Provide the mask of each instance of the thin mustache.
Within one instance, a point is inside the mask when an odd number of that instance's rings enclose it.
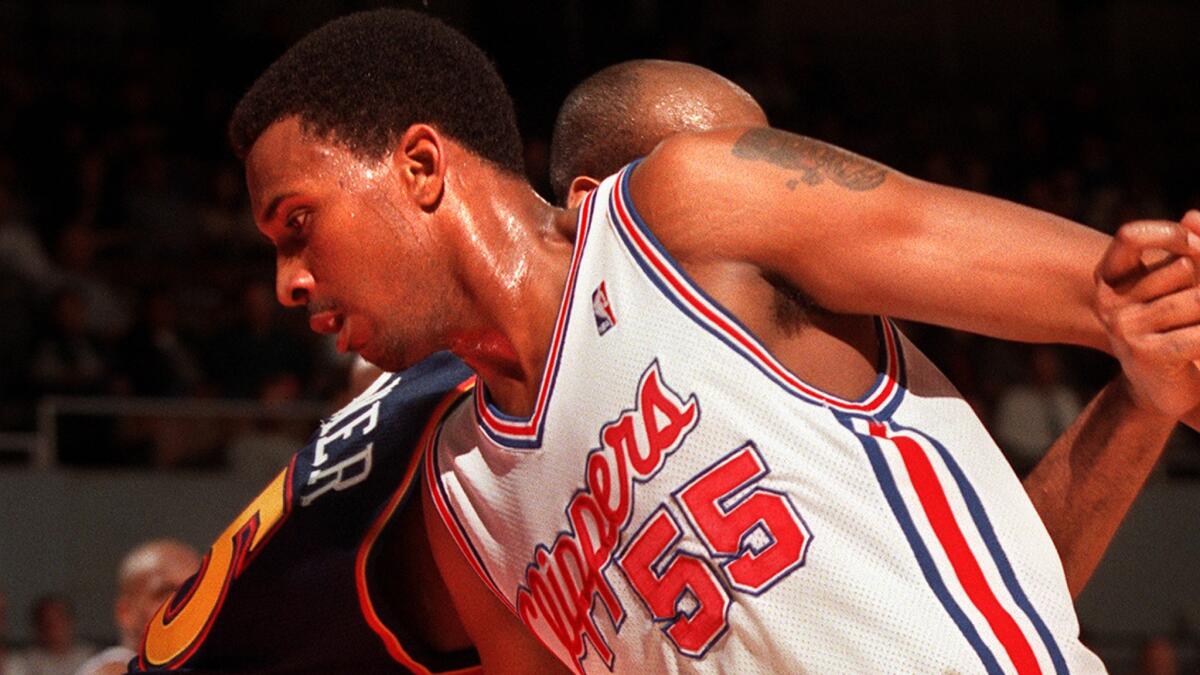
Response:
[[[323,301],[321,302],[309,303],[306,308],[310,319],[319,314],[327,312],[339,313],[334,302],[328,301]]]

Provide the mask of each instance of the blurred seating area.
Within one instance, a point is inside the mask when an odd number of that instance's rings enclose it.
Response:
[[[281,15],[285,3],[263,3],[252,10],[233,2],[176,6],[114,1],[0,6],[0,310],[7,326],[0,338],[0,435],[0,460],[23,463],[26,448],[46,440],[37,425],[37,403],[47,395],[269,401],[328,400],[348,364],[307,330],[301,313],[285,313],[273,302],[272,253],[253,228],[238,163],[224,144],[225,119],[250,77],[291,40],[330,16],[370,3],[336,3]],[[1020,201],[1109,231],[1130,218],[1175,218],[1200,203],[1194,148],[1200,147],[1194,80],[1160,41],[1196,11],[1183,3],[1021,2],[1027,17],[971,16],[963,3],[917,3],[902,13],[879,2],[841,15],[786,3],[711,3],[686,13],[680,3],[630,3],[631,14],[617,20],[578,0],[544,11],[453,2],[433,8],[489,48],[512,87],[527,140],[527,167],[534,184],[545,190],[548,136],[556,106],[572,84],[603,65],[634,56],[684,59],[710,66],[744,85],[763,103],[775,124],[873,156],[915,176]],[[913,326],[910,331],[957,383],[1023,467],[1112,371],[1106,358],[1076,350],[1039,350]],[[218,453],[199,451],[194,457],[121,442],[122,432],[76,421],[58,436],[90,438],[86,452],[64,446],[55,459],[69,465],[202,466],[222,463]],[[1175,450],[1167,466],[1173,473],[1195,474],[1200,462]],[[1050,415],[1030,422],[1021,412],[1048,396]],[[513,32],[548,36],[543,40],[505,41]],[[1196,437],[1183,434],[1178,446],[1195,447]]]

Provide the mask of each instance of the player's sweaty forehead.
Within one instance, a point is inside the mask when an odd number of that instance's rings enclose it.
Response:
[[[391,170],[390,154],[378,160],[361,157],[335,141],[317,138],[306,132],[298,119],[292,117],[273,124],[255,142],[246,158],[246,179],[255,220],[261,229],[280,217],[281,208],[288,200],[324,198],[333,192],[351,195],[376,188],[387,178]]]

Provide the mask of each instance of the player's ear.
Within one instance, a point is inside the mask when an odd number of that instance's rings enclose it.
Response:
[[[393,166],[399,173],[400,182],[423,210],[429,211],[436,207],[442,195],[445,169],[445,150],[444,139],[433,127],[423,124],[414,124],[407,129],[396,145],[392,158]]]
[[[599,181],[587,176],[578,176],[572,180],[568,190],[566,202],[568,208],[575,208],[580,204],[587,193],[599,186]]]

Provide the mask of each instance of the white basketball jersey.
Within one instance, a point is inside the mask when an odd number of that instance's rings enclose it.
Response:
[[[872,673],[1050,673],[1103,671],[1100,661],[1079,643],[1077,622],[1057,552],[1020,483],[972,411],[940,373],[887,320],[879,320],[880,374],[874,387],[859,400],[843,400],[807,385],[780,365],[739,322],[698,288],[671,259],[635,212],[627,191],[631,166],[596,189],[583,204],[572,265],[535,411],[529,419],[509,417],[492,407],[482,386],[448,417],[428,456],[428,473],[438,510],[478,574],[563,662],[579,672]]]

